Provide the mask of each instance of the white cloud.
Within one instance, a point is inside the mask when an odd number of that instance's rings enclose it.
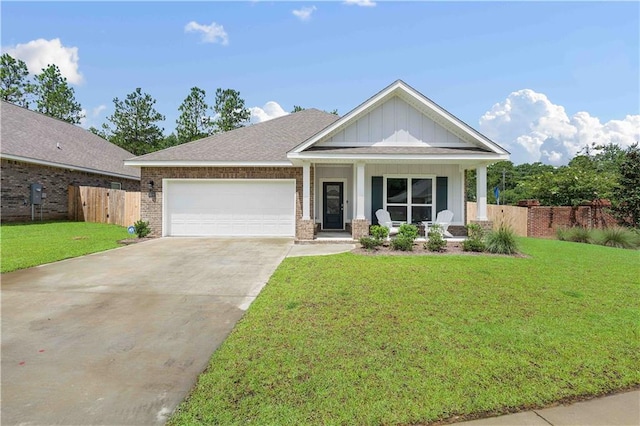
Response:
[[[300,9],[292,11],[292,14],[299,18],[302,21],[306,21],[310,19],[312,14],[316,9],[315,5],[309,7],[304,7]]]
[[[185,33],[194,32],[201,32],[201,39],[203,43],[219,43],[223,45],[228,45],[228,35],[223,26],[213,22],[209,25],[200,24],[194,21],[192,21],[186,24],[184,29]]]
[[[540,161],[547,164],[558,165],[565,164],[587,145],[615,143],[625,148],[640,140],[640,115],[627,115],[623,120],[611,120],[602,124],[597,117],[592,116],[587,112],[579,112],[569,117],[563,107],[552,103],[544,94],[528,89],[524,89],[512,93],[502,102],[496,104],[480,118],[480,131],[491,139],[500,144],[512,153],[511,160],[516,164]]]
[[[376,2],[369,0],[344,0],[344,4],[350,5],[354,5],[364,7],[374,7],[376,6]]]
[[[92,108],[90,113],[84,108],[81,110],[82,118],[80,121],[80,125],[85,128],[93,127],[100,128],[101,124],[97,120],[107,108],[107,106],[103,104],[99,105],[99,106]]]
[[[64,46],[59,38],[50,40],[40,39],[30,41],[26,43],[8,47],[1,49],[15,58],[23,60],[26,64],[31,74],[40,74],[43,69],[54,63],[60,70],[61,75],[67,79],[69,83],[76,85],[83,83],[83,76],[79,71],[79,59],[77,47],[68,47]]]
[[[102,104],[92,109],[92,116],[95,117],[99,116],[107,107],[105,107],[107,106]]]
[[[288,114],[279,104],[273,101],[268,101],[262,108],[258,107],[253,107],[249,108],[251,115],[250,120],[251,124],[255,124],[266,121],[283,116]]]

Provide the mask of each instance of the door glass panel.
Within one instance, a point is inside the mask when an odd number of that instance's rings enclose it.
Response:
[[[387,209],[390,214],[391,220],[394,221],[399,221],[406,222],[407,220],[407,207],[405,206],[387,206]]]
[[[387,203],[407,203],[407,178],[388,178],[387,181]]]
[[[334,184],[326,184],[326,201],[325,208],[327,214],[340,214],[340,206],[341,202],[340,191],[340,185]]]
[[[412,179],[412,188],[411,198],[413,204],[432,204],[432,179]]]
[[[411,211],[412,215],[412,223],[418,223],[424,221],[432,221],[432,210],[431,206],[413,206]]]

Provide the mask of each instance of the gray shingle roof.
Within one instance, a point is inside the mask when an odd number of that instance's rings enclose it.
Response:
[[[77,168],[86,169],[100,173],[125,176],[138,180],[140,176],[140,169],[124,165],[124,160],[133,156],[133,154],[78,126],[2,101],[1,106],[0,134],[1,138],[0,151],[2,156],[9,155],[31,160],[50,163],[65,168]]]
[[[338,119],[338,116],[315,109],[309,109],[253,125],[214,135],[198,140],[134,158],[133,161],[196,161],[283,162],[287,161],[287,152]]]

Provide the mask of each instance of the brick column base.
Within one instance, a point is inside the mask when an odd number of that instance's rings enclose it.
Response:
[[[493,221],[489,220],[485,221],[477,220],[471,220],[470,223],[480,225],[485,232],[489,232],[493,230]]]
[[[364,236],[369,236],[369,226],[370,224],[368,220],[364,219],[353,219],[351,223],[352,233],[352,238],[357,240]]]
[[[301,220],[301,219],[297,221],[296,228],[296,240],[314,240],[314,233],[316,225],[314,220]]]

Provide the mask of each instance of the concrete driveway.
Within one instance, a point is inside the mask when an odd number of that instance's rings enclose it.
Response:
[[[236,239],[162,238],[109,251],[2,275],[1,425],[22,424],[106,424],[113,425],[162,424],[181,401],[186,397],[214,351],[223,341],[293,245],[292,239]]]

